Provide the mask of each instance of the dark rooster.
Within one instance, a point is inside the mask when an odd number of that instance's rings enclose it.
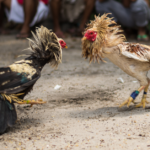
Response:
[[[23,104],[40,104],[45,103],[44,101],[40,100],[23,100],[24,97],[32,90],[33,86],[40,77],[41,75],[41,71],[45,64],[49,63],[53,67],[57,67],[60,62],[61,62],[62,58],[62,48],[67,48],[66,44],[62,39],[58,39],[56,35],[53,32],[42,26],[41,27],[36,29],[36,35],[32,33],[35,39],[35,41],[29,39],[30,43],[28,49],[31,50],[31,54],[26,58],[22,60],[18,61],[7,67],[1,68],[0,69],[0,134],[4,133],[7,128],[7,127],[11,127],[15,124],[17,117],[16,111],[14,103]]]

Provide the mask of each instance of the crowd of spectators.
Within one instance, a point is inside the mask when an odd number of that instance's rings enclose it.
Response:
[[[90,19],[96,14],[100,14],[101,15],[105,13],[112,13],[108,16],[114,17],[114,20],[124,28],[131,29],[137,29],[137,40],[142,40],[146,41],[149,40],[149,35],[147,31],[147,27],[149,24],[150,17],[149,0],[0,0],[0,34],[9,34],[9,29],[6,30],[3,22],[6,17],[9,22],[13,22],[17,24],[21,25],[19,32],[16,36],[16,38],[23,39],[31,36],[30,31],[31,27],[42,21],[44,21],[47,17],[52,18],[53,24],[53,29],[57,36],[63,38],[65,37],[64,32],[61,28],[62,22],[67,22],[71,25],[67,31],[72,35],[81,36],[88,21]]]

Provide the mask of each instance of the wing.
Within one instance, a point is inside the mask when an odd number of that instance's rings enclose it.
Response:
[[[118,46],[120,50],[121,54],[129,58],[135,59],[136,60],[144,62],[149,62],[150,60],[150,46],[143,45],[138,43],[131,43],[125,42],[118,45]]]
[[[24,73],[14,72],[8,67],[4,68],[0,68],[0,93],[12,94],[19,93],[23,92],[23,91],[31,86],[39,79],[40,75],[40,73],[37,73],[33,75],[30,79],[26,77]]]

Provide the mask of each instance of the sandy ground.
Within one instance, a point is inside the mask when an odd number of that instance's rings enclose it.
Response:
[[[33,107],[17,105],[18,120],[16,124],[13,128],[8,129],[6,133],[0,136],[0,150],[98,150],[142,150],[150,149],[150,110],[147,104],[147,109],[136,108],[132,105],[128,108],[124,107],[121,109],[117,108],[122,102],[128,98],[131,92],[139,87],[138,82],[133,78],[127,75],[117,67],[107,60],[107,63],[93,64],[89,65],[88,61],[83,59],[81,56],[81,44],[80,39],[68,38],[66,40],[69,49],[63,51],[63,61],[60,65],[57,70],[53,70],[49,64],[45,66],[42,72],[42,76],[35,85],[33,90],[26,98],[34,99],[41,98],[48,102],[43,105],[34,105]],[[28,47],[28,43],[27,40],[15,40],[13,36],[0,36],[0,67],[8,65],[21,58],[17,58],[18,55],[25,53],[22,49]],[[56,90],[53,88],[57,85],[61,85],[60,89]],[[140,102],[141,95],[137,98],[137,102]]]

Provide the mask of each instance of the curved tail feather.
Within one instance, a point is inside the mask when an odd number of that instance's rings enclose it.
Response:
[[[7,128],[8,127],[12,127],[15,123],[17,119],[17,116],[15,107],[13,103],[10,103],[6,100],[2,100],[4,99],[0,98],[0,134],[4,133]]]

